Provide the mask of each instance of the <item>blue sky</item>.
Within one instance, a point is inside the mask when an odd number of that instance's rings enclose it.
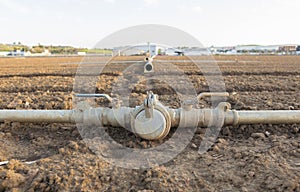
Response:
[[[300,0],[294,0],[184,0],[53,0],[49,1],[33,0],[0,0],[0,20],[1,24],[0,33],[0,43],[4,43],[21,42],[25,44],[33,45],[39,43],[49,45],[70,45],[84,47],[92,47],[99,41],[108,35],[123,28],[141,24],[162,24],[176,27],[187,32],[197,38],[205,46],[209,46],[213,45],[217,46],[247,44],[273,44],[296,43],[300,44],[300,28],[299,19]]]

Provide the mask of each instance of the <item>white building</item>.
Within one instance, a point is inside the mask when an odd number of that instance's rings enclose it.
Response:
[[[135,55],[144,55],[148,53],[150,50],[150,55],[179,55],[183,53],[184,52],[178,49],[165,46],[156,44],[149,44],[151,45],[145,44],[142,44],[133,46],[116,47],[113,49],[114,55],[130,56]]]
[[[77,52],[78,57],[79,56],[84,56],[88,54],[85,52]]]
[[[209,48],[205,48],[195,47],[193,48],[188,48],[184,49],[184,55],[188,56],[192,56],[205,55],[211,55],[212,53]]]
[[[8,52],[0,51],[0,56],[2,57],[6,56],[11,52]]]
[[[237,52],[242,53],[249,52],[247,53],[253,52],[253,53],[257,52],[268,53],[275,53],[279,51],[280,50],[280,46],[278,45],[270,45],[266,46],[254,45],[250,45],[248,46],[237,46],[236,49]]]

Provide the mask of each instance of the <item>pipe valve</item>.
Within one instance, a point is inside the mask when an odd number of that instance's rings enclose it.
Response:
[[[158,96],[151,91],[147,93],[147,97],[144,101],[143,105],[139,107],[136,107],[132,114],[131,127],[133,132],[137,135],[145,139],[150,140],[154,140],[161,139],[165,138],[168,134],[170,130],[171,126],[171,122],[172,120],[168,111],[168,108],[166,107],[158,101]]]
[[[193,101],[185,101],[180,109],[172,109],[164,105],[158,100],[158,96],[148,91],[147,96],[142,105],[134,108],[125,107],[121,107],[119,102],[113,100],[107,95],[76,95],[86,97],[105,97],[109,100],[115,103],[112,108],[107,107],[91,108],[84,108],[81,110],[9,110],[0,110],[0,122],[8,121],[27,122],[37,123],[41,122],[56,123],[82,123],[88,125],[100,125],[106,127],[121,127],[128,128],[138,136],[148,140],[156,140],[165,138],[172,127],[177,127],[186,128],[198,126],[199,127],[215,127],[220,128],[225,125],[260,124],[300,124],[300,110],[281,110],[277,111],[273,110],[265,111],[238,111],[230,109],[230,103],[222,102],[215,108],[198,109],[194,107]],[[212,95],[217,96],[226,97],[227,93],[200,94],[199,98]]]

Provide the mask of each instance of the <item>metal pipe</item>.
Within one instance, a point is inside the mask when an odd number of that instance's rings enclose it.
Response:
[[[72,110],[0,110],[0,122],[9,121],[24,122],[39,123],[43,122],[52,123],[75,123],[74,111]]]
[[[225,115],[225,125],[232,125],[253,124],[293,124],[300,123],[300,110],[282,110],[274,111],[270,110],[258,111],[235,111],[229,110]]]
[[[153,99],[154,111],[152,118],[146,118],[145,111],[146,109],[144,104],[151,102],[146,102],[141,106],[134,108],[123,107],[110,109],[111,108],[95,108],[79,110],[0,110],[0,122],[8,121],[12,121],[32,123],[82,123],[85,125],[95,125],[130,128],[136,134],[146,139],[150,139],[151,140],[164,138],[168,134],[171,127],[192,127],[196,126],[205,127],[216,126],[221,127],[225,125],[259,124],[293,124],[300,123],[300,110],[274,111],[240,111],[230,110],[230,104],[225,102],[221,103],[214,109],[198,109],[186,107],[178,109],[171,109],[162,105],[157,99],[150,97],[148,99]]]
[[[119,126],[124,127],[129,123],[125,121],[130,119],[130,115],[133,108],[122,107],[117,109],[103,108],[95,108],[83,110],[0,110],[0,123],[5,121],[9,121],[29,123],[89,123],[100,123],[106,126],[112,126],[117,127]]]
[[[282,110],[276,111],[269,110],[259,111],[242,111],[228,110],[225,114],[224,125],[231,125],[254,124],[293,124],[300,123],[300,110],[286,111]],[[40,123],[38,122],[57,123],[75,123],[75,116],[76,112],[73,110],[0,110],[0,122],[8,121],[25,122]],[[105,121],[103,125],[118,125],[116,122],[120,121],[120,117],[126,117],[127,120],[133,108],[122,108],[117,109],[101,108],[97,108],[93,110],[100,112],[98,114],[106,118],[102,121]],[[199,126],[207,126],[209,122],[213,117],[212,109],[195,109],[193,112],[199,114]],[[172,127],[178,126],[180,121],[180,115],[183,109],[168,109],[169,113],[172,114]],[[78,112],[77,114],[77,118],[82,120],[82,117],[78,117]]]

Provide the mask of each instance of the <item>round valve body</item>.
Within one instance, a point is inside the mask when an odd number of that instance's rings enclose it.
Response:
[[[153,113],[151,117],[149,118],[146,117],[146,113],[144,108],[142,107],[137,110],[133,115],[133,119],[134,118],[131,122],[132,131],[138,136],[144,139],[149,140],[157,140],[165,138],[169,133],[171,126],[171,120],[170,116],[168,112],[165,108],[158,105],[153,109]]]

